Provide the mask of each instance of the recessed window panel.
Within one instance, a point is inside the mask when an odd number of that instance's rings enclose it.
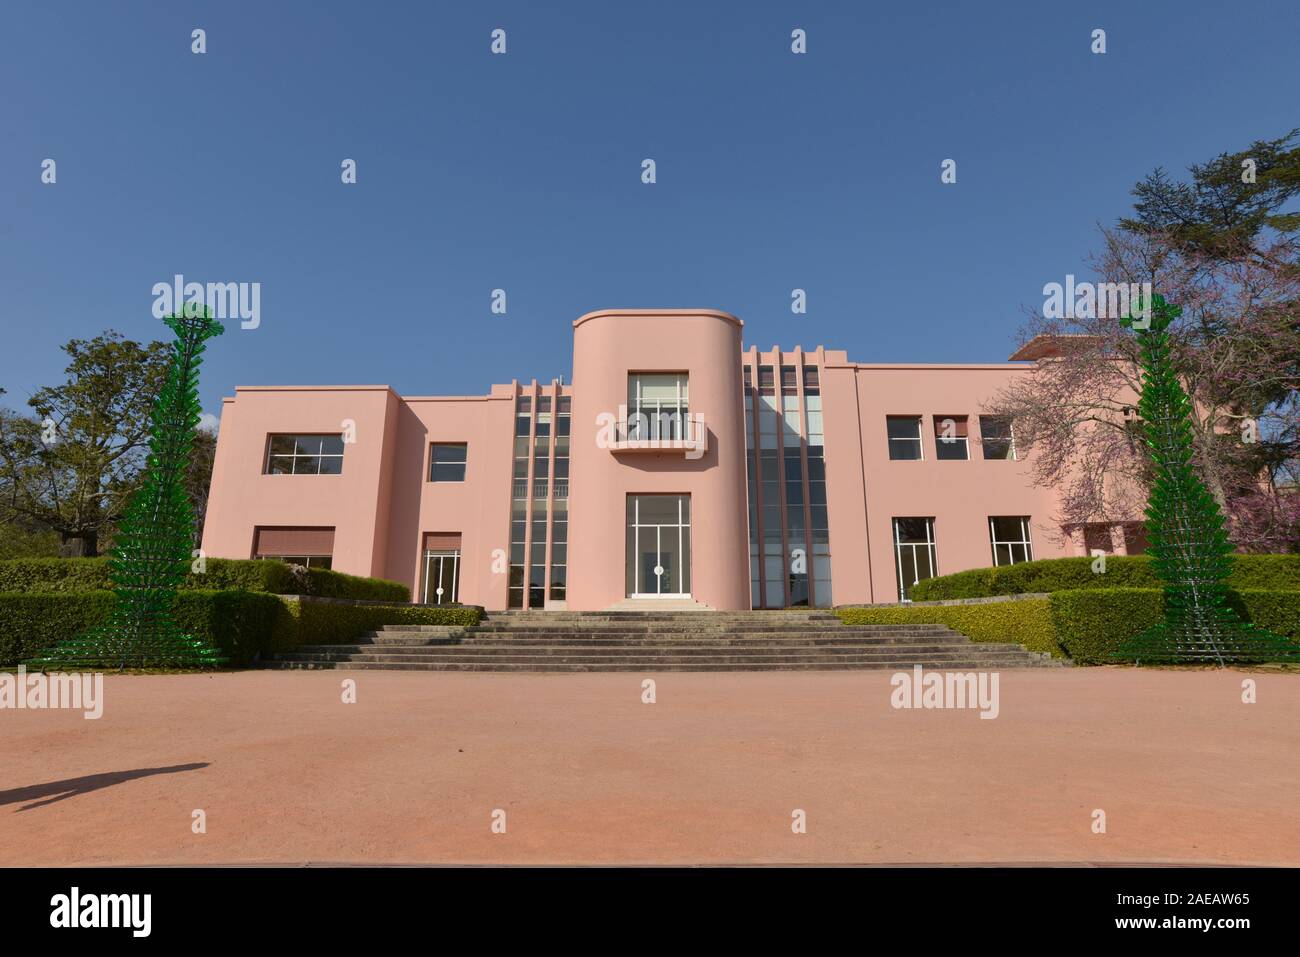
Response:
[[[466,473],[467,445],[463,443],[434,443],[431,448],[430,482],[464,482]]]

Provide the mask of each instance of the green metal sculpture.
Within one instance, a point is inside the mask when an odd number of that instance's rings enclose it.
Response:
[[[116,597],[114,609],[104,623],[77,637],[61,643],[28,664],[41,667],[110,668],[188,668],[217,666],[226,660],[206,642],[183,633],[173,617],[177,589],[189,570],[195,522],[185,483],[200,412],[197,394],[198,369],[206,340],[221,334],[225,329],[202,307],[186,305],[181,316],[171,315],[163,320],[176,334],[166,380],[153,407],[147,472],[142,486],[133,494],[117,534],[110,559],[110,576]]]
[[[1222,512],[1195,470],[1190,401],[1175,371],[1168,328],[1182,310],[1157,294],[1152,297],[1149,327],[1139,328],[1131,319],[1125,322],[1136,330],[1141,355],[1142,389],[1138,408],[1151,455],[1154,475],[1146,512],[1148,540],[1153,569],[1164,585],[1164,621],[1126,641],[1113,655],[1115,660],[1154,663],[1208,663],[1255,662],[1300,659],[1300,645],[1242,621],[1228,602],[1233,548],[1225,532]]]

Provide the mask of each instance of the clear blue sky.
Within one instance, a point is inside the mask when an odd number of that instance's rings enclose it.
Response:
[[[492,382],[569,375],[572,319],[601,307],[720,307],[744,318],[746,344],[844,348],[858,361],[1000,361],[1009,354],[1026,305],[1041,303],[1043,284],[1083,270],[1098,227],[1129,211],[1129,187],[1158,164],[1174,170],[1298,126],[1297,0],[1067,3],[603,2],[79,2],[6,0],[0,16],[0,384],[15,407],[37,386],[61,380],[63,341],[114,328],[135,339],[162,338],[149,290],[178,272],[195,281],[261,281],[261,328],[216,339],[203,372],[202,404],[212,413],[237,384],[387,383],[408,394],[483,394]],[[508,54],[489,55],[489,32],[507,29]],[[790,314],[790,290],[808,290],[808,315]],[[358,185],[340,184],[342,159],[358,160]],[[490,290],[507,290],[508,315],[490,313]],[[790,53],[792,28],[808,30],[808,54]],[[958,160],[958,184],[940,184],[943,159]],[[40,162],[57,160],[57,185],[40,184]],[[1090,31],[1106,29],[1108,53],[1090,53]],[[189,52],[194,27],[207,30],[208,53]],[[642,185],[640,162],[656,159],[658,183]]]

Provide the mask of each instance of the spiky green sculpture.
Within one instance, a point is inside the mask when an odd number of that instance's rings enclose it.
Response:
[[[117,600],[108,620],[82,635],[62,643],[28,664],[41,667],[110,668],[196,668],[217,666],[227,660],[205,642],[183,633],[175,620],[173,610],[178,587],[189,570],[195,522],[185,483],[200,412],[197,394],[198,372],[205,341],[225,331],[202,307],[185,306],[183,316],[171,315],[163,320],[176,334],[167,376],[153,408],[147,470],[143,484],[133,495],[117,534],[110,559],[110,577]]]
[[[1153,569],[1164,585],[1164,621],[1126,641],[1112,656],[1117,660],[1145,663],[1209,663],[1256,662],[1300,659],[1300,645],[1242,621],[1227,602],[1233,559],[1220,508],[1194,469],[1190,402],[1176,372],[1171,353],[1169,327],[1182,309],[1155,294],[1150,305],[1150,326],[1139,329],[1130,318],[1126,323],[1135,329],[1141,354],[1142,390],[1138,407],[1152,461],[1154,475],[1146,512],[1148,540]]]

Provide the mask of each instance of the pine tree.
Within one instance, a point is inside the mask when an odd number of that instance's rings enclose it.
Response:
[[[82,635],[62,643],[29,663],[34,667],[118,668],[133,667],[189,668],[215,666],[227,660],[204,641],[184,633],[174,619],[174,605],[178,586],[186,576],[191,559],[194,519],[185,481],[199,420],[198,372],[205,341],[225,331],[203,308],[186,306],[183,315],[168,316],[163,320],[176,334],[166,380],[153,406],[146,479],[130,500],[110,557],[110,577],[116,597],[114,608],[105,622]]]
[[[1142,367],[1142,388],[1138,408],[1152,462],[1154,475],[1146,509],[1148,544],[1153,569],[1164,585],[1164,621],[1128,640],[1112,655],[1115,660],[1157,663],[1211,662],[1219,664],[1300,659],[1300,645],[1242,621],[1227,601],[1233,559],[1220,508],[1195,470],[1190,401],[1179,379],[1171,353],[1169,327],[1182,311],[1158,294],[1151,297],[1149,326],[1140,329],[1131,319],[1125,322],[1137,331]]]

